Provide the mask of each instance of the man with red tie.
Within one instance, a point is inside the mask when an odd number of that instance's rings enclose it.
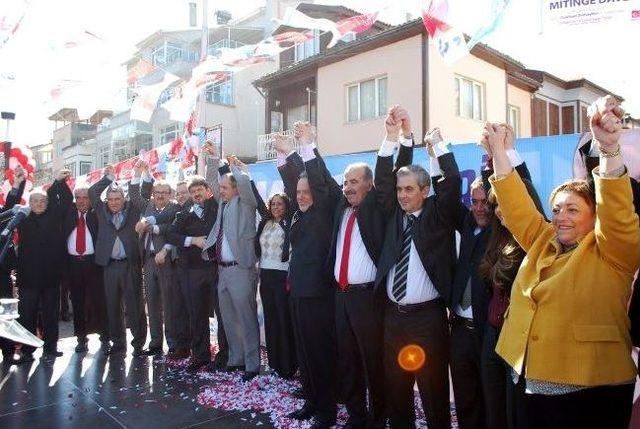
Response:
[[[344,171],[342,189],[337,185],[319,158],[305,163],[311,186],[324,190],[331,198],[334,216],[331,245],[328,255],[327,270],[332,273],[335,287],[335,315],[337,339],[339,379],[349,417],[345,427],[353,429],[384,428],[386,423],[385,408],[382,333],[383,296],[374,295],[374,283],[385,236],[385,228],[393,208],[393,199],[383,200],[381,194],[373,185],[373,172],[366,163],[349,164]],[[404,138],[401,143],[384,141],[378,153],[375,172],[383,170],[392,172],[412,162],[413,144],[410,119],[407,111],[398,105],[389,110],[388,121],[402,128]],[[378,180],[380,186],[394,187],[394,183],[387,174],[386,180]],[[398,156],[394,167],[393,154],[398,146]],[[322,174],[314,174],[316,169],[322,170]],[[322,181],[315,180],[322,177]]]
[[[74,332],[78,342],[75,351],[79,353],[87,352],[87,333],[98,331],[103,347],[103,351],[107,351],[109,346],[108,329],[101,267],[94,263],[95,244],[97,237],[98,223],[95,211],[92,209],[87,187],[79,186],[74,189],[75,203],[70,207],[65,218],[64,233],[68,257],[67,272],[73,311]]]

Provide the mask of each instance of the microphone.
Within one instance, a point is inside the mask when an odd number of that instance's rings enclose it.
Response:
[[[0,222],[10,218],[16,214],[17,214],[18,210],[26,206],[18,205],[14,205],[12,208],[1,213],[0,214]]]
[[[31,211],[30,207],[26,206],[15,206],[17,207],[15,215],[12,220],[8,223],[4,229],[0,234],[0,239],[3,239],[10,235],[15,228],[29,215]]]

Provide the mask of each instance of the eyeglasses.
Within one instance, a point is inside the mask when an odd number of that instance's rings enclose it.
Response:
[[[169,195],[172,193],[169,191],[153,191],[153,194],[156,195]]]

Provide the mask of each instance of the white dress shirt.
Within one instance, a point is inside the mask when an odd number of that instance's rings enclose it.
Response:
[[[377,270],[375,265],[368,253],[360,233],[357,217],[354,222],[351,236],[347,276],[349,284],[362,284],[375,281],[376,274]],[[344,239],[348,220],[354,210],[352,207],[348,207],[343,214],[340,228],[338,232],[336,250],[334,270],[335,281],[339,282],[340,274],[340,269],[342,260]]]
[[[411,244],[407,277],[407,286],[406,295],[398,302],[401,304],[416,304],[432,300],[438,298],[439,294],[436,289],[423,266],[413,240],[412,239]],[[389,299],[393,302],[397,302],[392,293],[395,275],[395,263],[389,273],[387,280],[387,294]],[[423,209],[410,213],[416,217],[416,223]],[[404,222],[406,226],[406,215]]]
[[[85,251],[82,256],[90,255],[94,254],[94,249],[93,244],[92,237],[87,224],[86,217],[86,213],[82,213],[76,210],[77,215],[76,222],[76,226],[80,216],[84,217],[85,223]],[[76,256],[80,256],[76,249],[77,225],[72,231],[69,236],[67,242],[67,246],[69,255]]]

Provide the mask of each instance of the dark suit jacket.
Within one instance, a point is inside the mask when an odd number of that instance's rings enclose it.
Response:
[[[395,206],[392,201],[384,197],[396,191],[389,188],[395,186],[395,180],[393,180],[398,169],[412,163],[413,155],[413,147],[400,146],[398,156],[394,167],[392,156],[386,157],[377,157],[375,172],[376,178],[379,174],[383,177],[375,184],[384,188],[381,193],[374,186],[362,201],[356,216],[362,239],[368,254],[377,267],[385,239],[385,228]],[[331,246],[328,254],[327,263],[328,275],[333,279],[336,256],[337,239],[344,212],[350,206],[337,183],[338,191],[332,190],[334,217]]]
[[[478,267],[484,256],[491,231],[489,226],[483,228],[478,235],[474,234],[477,224],[472,212],[464,204],[460,203],[455,213],[455,228],[461,234],[460,248],[455,271],[454,280],[450,295],[447,300],[448,306],[453,313],[461,300],[468,281],[471,276],[471,293],[473,317],[476,333],[482,336],[488,315],[488,307],[491,296],[490,291],[478,272]],[[525,162],[515,168],[523,179],[531,180],[531,176]],[[488,192],[490,185],[487,179],[493,174],[493,170],[481,170],[485,191]]]
[[[119,237],[124,247],[129,264],[140,265],[140,255],[138,245],[138,235],[135,231],[135,225],[140,218],[140,214],[143,208],[136,204],[130,200],[126,201],[123,211],[123,219],[120,228],[116,228],[112,219],[112,213],[108,210],[107,203],[102,201],[100,197],[102,193],[113,181],[105,176],[89,188],[89,197],[98,219],[98,237],[95,252],[95,262],[99,265],[104,267],[109,264],[113,247],[116,237]],[[128,185],[131,186],[140,186],[138,185]]]
[[[65,243],[69,236],[77,226],[78,212],[75,203],[70,205],[64,218],[63,228],[63,232]],[[98,219],[95,210],[91,209],[86,213],[86,223],[92,238],[94,250],[97,242],[98,232]]]
[[[56,180],[47,191],[48,203],[46,211],[38,215],[33,212],[18,226],[18,230],[20,238],[17,263],[17,283],[19,288],[48,288],[59,287],[59,283],[64,267],[66,248],[66,244],[62,228],[64,217],[68,210],[73,198],[70,190],[65,182]]]
[[[460,204],[461,196],[461,179],[458,167],[452,153],[445,153],[438,158],[440,168],[443,172],[443,178],[434,188],[435,194],[425,199],[422,211],[413,228],[413,241],[423,266],[441,297],[445,300],[450,296],[456,259],[454,214]],[[388,193],[383,196],[393,201],[395,206],[386,229],[385,242],[379,262],[376,280],[376,288],[386,288],[386,278],[390,270],[395,264],[402,249],[403,218],[405,214],[398,204],[395,192],[396,178],[389,173],[385,173],[386,177],[379,177],[379,171],[376,175],[376,188],[380,191],[379,180],[385,180],[394,185],[386,187]],[[392,195],[390,189],[394,189]]]
[[[184,244],[186,237],[207,236],[210,232],[217,218],[218,203],[213,196],[205,201],[204,206],[204,215],[201,220],[195,213],[190,211],[191,205],[183,210],[176,213],[174,221],[168,226],[166,238],[168,243],[175,245],[177,250],[179,265],[184,268],[203,268],[210,267],[214,261],[205,261],[202,257],[202,250],[195,246],[185,247]],[[164,214],[157,217],[156,220],[162,223]]]
[[[305,212],[298,210],[297,203],[293,204],[296,209],[290,231],[291,251],[289,263],[289,279],[290,291],[292,298],[302,298],[325,297],[334,292],[326,272],[325,265],[328,250],[330,245],[332,225],[331,218],[332,214],[330,197],[327,191],[329,185],[324,182],[321,169],[309,165],[318,163],[317,159],[307,163],[307,174],[314,177],[309,177],[314,204]],[[295,201],[295,195],[298,178],[302,170],[301,159],[295,154],[288,158],[287,164],[279,169],[287,195]],[[321,187],[311,185],[313,183],[322,183]]]
[[[10,281],[9,276],[9,272],[16,267],[16,252],[12,242],[10,242],[5,257],[0,263],[0,297],[3,286],[6,286]],[[0,208],[0,214],[11,209],[21,201],[25,186],[26,181],[23,181],[17,189],[12,188],[9,193],[7,193],[4,206]],[[6,221],[8,224],[9,220]]]
[[[640,275],[634,282],[633,289],[628,312],[631,324],[630,327],[630,332],[632,343],[635,347],[640,347]],[[592,173],[593,169],[599,165],[599,157],[593,157],[589,156],[591,146],[592,142],[588,142],[580,148],[581,157],[587,170],[587,180],[591,185],[591,189],[595,192]],[[631,182],[635,212],[640,216],[640,183],[631,177]]]

